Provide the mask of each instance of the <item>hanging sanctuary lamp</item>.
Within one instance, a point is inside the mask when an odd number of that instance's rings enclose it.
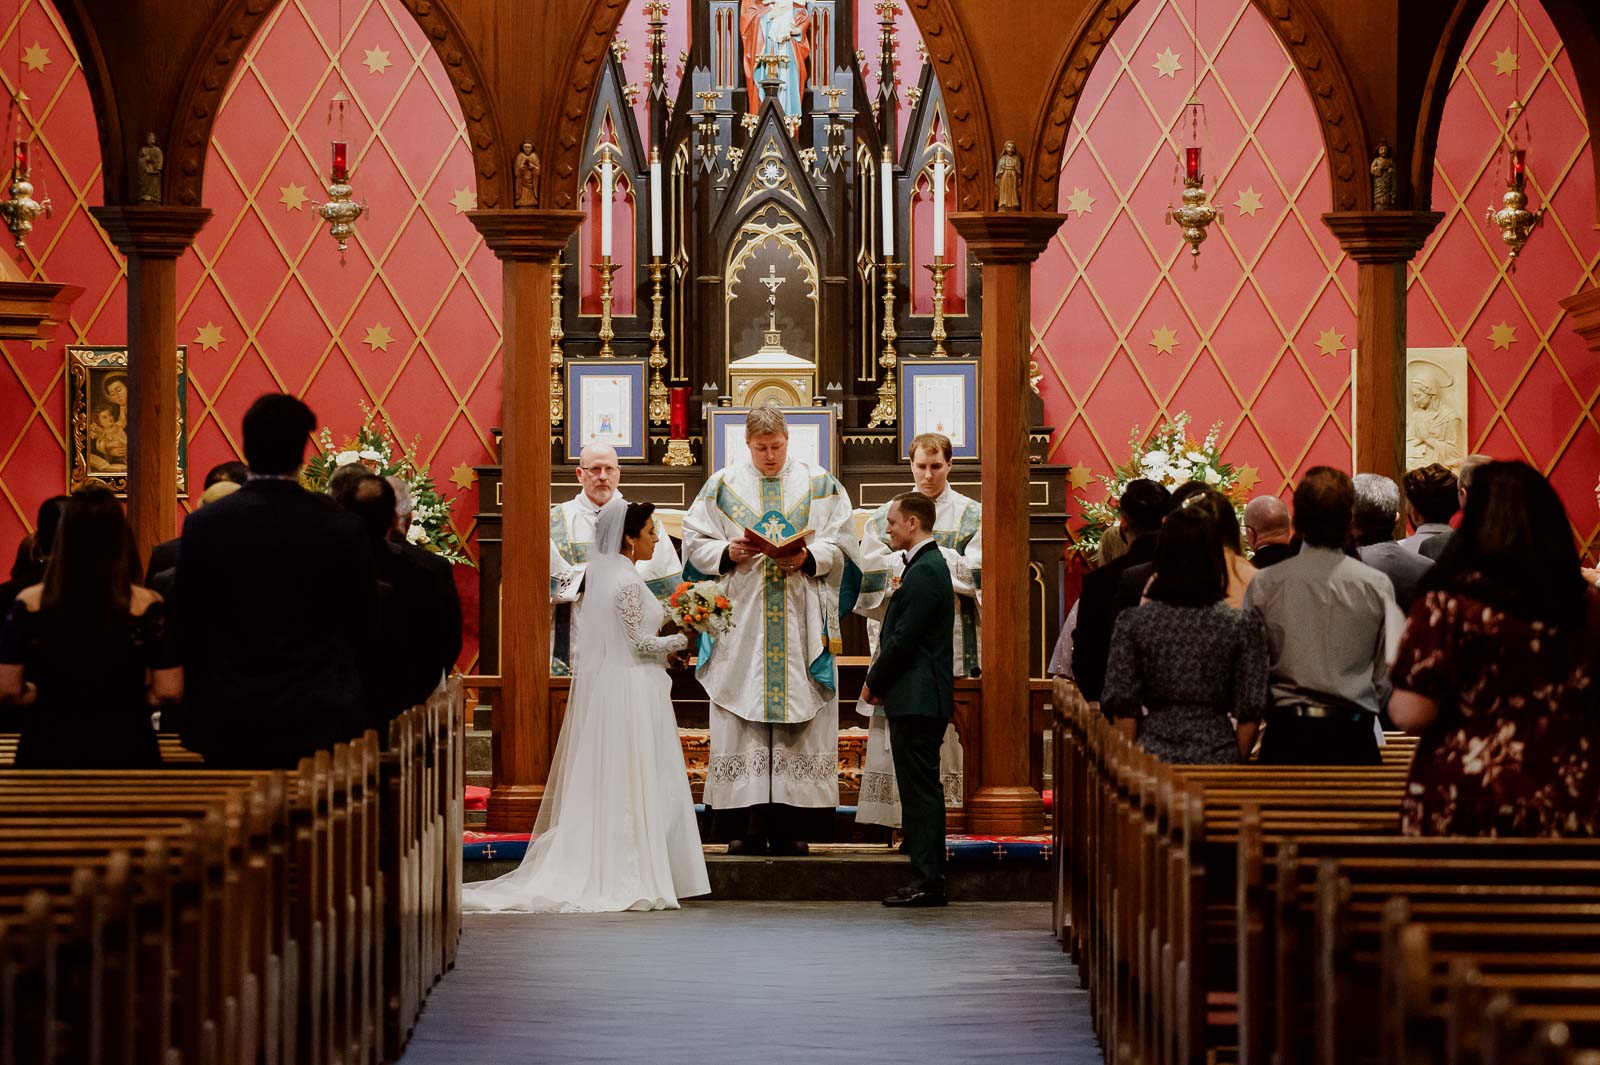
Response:
[[[1517,257],[1543,217],[1543,210],[1529,211],[1526,189],[1526,150],[1523,139],[1532,140],[1519,90],[1519,67],[1512,67],[1513,99],[1505,113],[1506,178],[1507,183],[1499,209],[1491,205],[1486,211],[1486,220],[1499,229],[1502,241],[1507,247],[1511,270],[1515,269]],[[1520,1],[1514,7],[1519,28],[1521,22]],[[1513,47],[1519,33],[1514,32]]]
[[[349,155],[349,144],[345,128],[346,111],[349,103],[342,65],[342,51],[344,44],[343,0],[338,5],[340,54],[334,59],[340,87],[330,102],[328,124],[334,132],[331,141],[331,163],[326,188],[328,200],[314,204],[317,215],[329,225],[329,233],[336,242],[343,263],[349,240],[354,235],[354,223],[367,211],[367,203],[354,201]]]
[[[1180,225],[1182,238],[1191,251],[1193,268],[1197,269],[1201,245],[1207,237],[1209,225],[1222,219],[1222,210],[1212,203],[1204,184],[1203,155],[1204,132],[1208,129],[1204,104],[1200,102],[1198,92],[1201,71],[1198,56],[1198,0],[1196,2],[1190,29],[1193,52],[1192,67],[1193,88],[1178,124],[1181,128],[1187,119],[1189,137],[1183,151],[1183,187],[1180,197],[1180,206],[1170,207],[1165,214],[1166,221]]]
[[[34,195],[35,189],[31,179],[31,161],[30,157],[32,129],[24,129],[24,105],[29,99],[21,87],[22,65],[19,34],[18,43],[19,51],[16,82],[17,87],[11,98],[10,106],[14,136],[13,163],[7,199],[0,200],[0,217],[13,237],[17,248],[25,248],[28,235],[32,233],[36,218],[50,215],[51,203],[48,196],[36,199]]]

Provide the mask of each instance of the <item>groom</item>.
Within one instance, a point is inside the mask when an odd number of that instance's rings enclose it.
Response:
[[[883,900],[886,906],[945,906],[948,899],[944,868],[945,846],[945,805],[940,773],[940,749],[947,726],[954,715],[952,642],[955,602],[950,569],[933,536],[937,509],[927,496],[914,492],[897,496],[889,507],[885,529],[891,548],[904,552],[905,561],[899,589],[892,597],[882,626],[878,655],[867,675],[861,698],[870,705],[883,705],[890,729],[890,743],[903,813],[903,826],[914,879],[907,887]]]

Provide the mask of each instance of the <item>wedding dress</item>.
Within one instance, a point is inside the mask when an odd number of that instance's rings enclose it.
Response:
[[[462,886],[464,911],[593,912],[678,908],[678,899],[710,892],[663,657],[686,646],[685,635],[656,636],[666,614],[630,561],[620,553],[626,504],[619,494],[600,509],[594,548],[576,615],[571,693],[532,841],[519,868],[495,880]]]

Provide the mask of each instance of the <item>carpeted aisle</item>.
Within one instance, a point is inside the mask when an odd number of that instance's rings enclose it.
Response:
[[[1074,969],[1050,935],[1048,903],[966,903],[939,910],[893,911],[876,904],[835,902],[723,902],[691,904],[679,912],[610,915],[467,915],[458,967],[434,991],[402,1065],[495,1065],[512,1062],[767,1063],[882,1063],[1051,1062],[1055,1065],[1098,1065],[1101,1059]]]

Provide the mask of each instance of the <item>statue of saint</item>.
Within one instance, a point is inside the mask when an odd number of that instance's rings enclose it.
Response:
[[[1418,361],[1408,367],[1408,388],[1409,406],[1407,420],[1406,447],[1407,469],[1415,469],[1433,462],[1453,468],[1461,461],[1464,452],[1461,415],[1445,398],[1445,393],[1453,384],[1453,379],[1440,367],[1430,362]]]
[[[1395,164],[1391,156],[1391,150],[1386,140],[1380,140],[1377,149],[1377,153],[1370,165],[1372,188],[1373,209],[1379,211],[1394,209],[1396,194]]]
[[[999,160],[995,174],[995,184],[996,206],[999,211],[1019,211],[1021,206],[1022,160],[1014,141],[1007,140]]]
[[[536,207],[538,203],[538,181],[541,165],[532,143],[524,141],[514,163],[515,186],[514,207]]]
[[[138,201],[143,204],[157,204],[161,202],[162,195],[162,177],[164,166],[164,153],[157,144],[155,134],[151,131],[147,135],[145,145],[140,149],[137,156],[138,170]]]
[[[799,117],[802,112],[802,93],[807,83],[811,46],[806,34],[810,27],[810,13],[803,0],[741,0],[740,31],[744,52],[743,59],[748,95],[748,113],[757,114],[761,104],[761,83],[763,76],[756,59],[763,55],[780,55],[789,60],[777,71],[781,86],[777,99],[786,116]]]

